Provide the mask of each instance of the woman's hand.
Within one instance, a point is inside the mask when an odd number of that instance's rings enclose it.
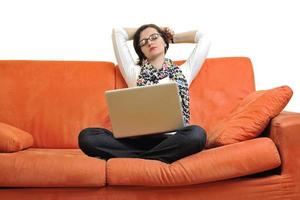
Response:
[[[173,30],[168,27],[163,27],[161,28],[162,30],[166,35],[169,41],[169,42],[174,43],[173,38],[175,34]]]

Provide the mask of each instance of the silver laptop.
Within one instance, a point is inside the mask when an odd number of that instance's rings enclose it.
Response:
[[[174,81],[173,83],[166,83],[147,86],[136,87],[112,90],[105,92],[106,102],[107,102],[110,119],[112,124],[113,134],[115,138],[119,138],[137,136],[170,132],[180,128],[184,127],[184,122],[178,89],[177,85]]]

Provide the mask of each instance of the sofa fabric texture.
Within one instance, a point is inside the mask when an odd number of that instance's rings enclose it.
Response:
[[[269,123],[271,119],[278,115],[282,111],[289,101],[292,96],[293,92],[290,87],[286,86],[282,86],[267,90],[261,91],[257,91],[253,92],[244,98],[229,114],[225,119],[218,123],[212,131],[210,135],[208,147],[213,147],[231,144],[255,138],[255,137],[259,136]]]
[[[300,199],[300,187],[299,158],[300,132],[300,113],[282,111],[292,94],[292,90],[286,86],[280,87],[285,95],[277,108],[266,115],[266,119],[255,133],[240,140],[218,140],[217,144],[202,151],[168,164],[155,160],[147,160],[135,158],[114,158],[107,161],[94,157],[87,157],[78,147],[78,136],[81,130],[88,127],[100,127],[112,130],[104,95],[104,91],[127,87],[117,66],[111,62],[79,61],[42,61],[20,60],[1,60],[0,66],[0,197],[6,199],[34,199],[30,194],[34,193],[39,195],[36,199],[70,199],[74,198],[99,199],[257,199]],[[227,58],[210,58],[206,60],[201,70],[191,85],[190,92],[191,124],[201,125],[212,139],[217,129],[222,124],[222,135],[228,138],[233,137],[236,131],[228,131],[226,125],[230,124],[228,116],[235,117],[244,112],[249,105],[271,90],[256,91],[251,59],[244,57],[229,57]],[[239,125],[246,125],[246,121],[240,120]],[[266,108],[268,104],[264,101],[261,108]],[[6,141],[14,141],[7,145]],[[177,61],[178,64],[184,61]]]
[[[0,122],[0,153],[3,153],[16,152],[32,146],[33,144],[33,138],[31,134],[27,132],[10,125],[3,123]]]

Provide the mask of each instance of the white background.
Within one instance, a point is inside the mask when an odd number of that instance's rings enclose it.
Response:
[[[137,27],[146,23],[153,23],[163,26],[169,26],[176,32],[180,32],[198,29],[210,36],[212,43],[208,57],[245,56],[251,58],[253,64],[257,90],[268,89],[283,85],[288,85],[294,90],[294,95],[285,110],[300,112],[300,108],[298,104],[300,100],[300,86],[299,76],[296,72],[300,65],[300,38],[299,23],[300,19],[300,7],[297,0],[262,0],[258,1],[250,0],[186,0],[182,1],[154,0],[111,0],[107,1],[95,0],[0,0],[0,60],[68,60],[115,61],[111,39],[111,31],[113,27]],[[181,45],[172,45],[167,56],[172,59],[186,59],[194,47],[191,43]]]

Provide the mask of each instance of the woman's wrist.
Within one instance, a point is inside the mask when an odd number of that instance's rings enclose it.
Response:
[[[188,32],[178,33],[173,36],[173,39],[174,43],[195,43],[195,36],[197,32],[198,31],[190,31]]]
[[[128,38],[128,40],[132,40],[136,31],[137,31],[137,28],[125,28],[123,29],[127,32]]]

